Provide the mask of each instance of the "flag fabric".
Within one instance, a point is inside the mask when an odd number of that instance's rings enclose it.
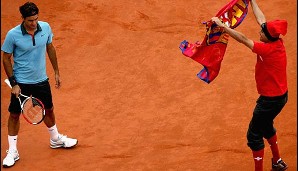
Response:
[[[224,32],[223,28],[218,27],[218,26],[210,20],[209,21],[202,23],[206,25],[206,34],[202,42],[189,43],[189,42],[185,40],[181,42],[179,47],[181,50],[183,55],[189,57],[195,61],[199,63],[204,67],[197,75],[199,78],[209,84],[211,82],[216,78],[219,73],[221,65],[226,49],[228,41],[229,35]],[[240,25],[246,16],[248,11],[249,0],[232,0],[222,8],[219,11],[215,16],[222,20],[226,25],[233,29]]]

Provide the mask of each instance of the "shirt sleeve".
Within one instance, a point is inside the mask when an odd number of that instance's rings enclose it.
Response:
[[[48,37],[47,44],[48,44],[52,43],[53,37],[54,36],[51,28],[49,24],[48,26],[48,30],[49,36]]]
[[[254,40],[254,46],[252,52],[253,52],[261,56],[264,56],[269,53],[271,49],[269,45],[270,44],[268,44],[261,42],[255,42]]]
[[[10,30],[7,34],[3,44],[1,48],[1,49],[3,52],[10,53],[10,54],[13,53],[14,47],[15,46],[14,41],[13,35],[10,33]]]

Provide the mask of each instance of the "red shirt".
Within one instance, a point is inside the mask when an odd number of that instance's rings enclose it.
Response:
[[[282,39],[276,40],[278,41],[268,43],[258,42],[254,42],[254,46],[252,51],[257,54],[257,62],[255,68],[255,77],[258,93],[261,95],[270,97],[283,95],[288,89],[287,84],[287,75],[286,70],[287,60],[285,48]]]

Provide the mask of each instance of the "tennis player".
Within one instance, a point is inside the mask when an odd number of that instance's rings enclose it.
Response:
[[[281,111],[287,102],[288,98],[287,76],[286,71],[286,65],[287,61],[286,52],[283,41],[279,36],[287,33],[287,20],[280,20],[266,21],[266,19],[255,0],[251,0],[251,6],[256,19],[261,28],[260,35],[260,42],[254,41],[249,39],[243,34],[230,28],[224,24],[216,17],[212,18],[212,21],[216,23],[218,26],[223,27],[226,33],[239,42],[250,48],[253,52],[257,54],[257,62],[255,68],[255,78],[258,92],[260,95],[256,102],[256,104],[251,121],[250,122],[247,134],[248,145],[252,151],[255,165],[255,171],[263,171],[264,143],[264,138],[268,141],[273,156],[272,161],[272,171],[282,171],[288,168],[287,164],[281,159],[278,147],[277,140],[276,130],[273,124],[274,119]]]
[[[9,148],[7,151],[7,155],[3,161],[3,167],[12,167],[20,157],[17,148],[17,142],[20,124],[19,118],[21,110],[20,105],[17,98],[20,92],[23,94],[30,96],[31,95],[41,100],[45,106],[45,115],[44,122],[48,129],[50,136],[50,148],[68,148],[73,147],[78,144],[78,139],[69,138],[65,135],[59,133],[56,125],[52,99],[51,89],[46,72],[46,51],[50,60],[55,73],[56,89],[61,86],[59,71],[55,48],[52,43],[53,34],[50,25],[46,22],[38,21],[39,8],[32,2],[28,2],[19,7],[19,10],[23,19],[22,23],[11,29],[7,34],[1,49],[3,52],[3,64],[6,73],[12,86],[10,103],[9,108],[10,115],[8,121],[8,140]]]

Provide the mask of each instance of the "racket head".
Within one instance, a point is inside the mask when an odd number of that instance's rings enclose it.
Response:
[[[45,116],[45,111],[43,103],[38,99],[34,97],[30,96],[31,97],[27,97],[22,103],[21,107],[22,111],[21,111],[24,118],[27,122],[31,124],[36,125],[42,122]]]

